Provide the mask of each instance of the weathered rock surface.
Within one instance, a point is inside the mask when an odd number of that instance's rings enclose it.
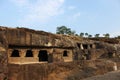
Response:
[[[64,63],[60,63],[44,64],[35,63],[33,64],[9,64],[9,79],[12,80],[79,80],[89,77],[102,74],[106,73],[110,71],[113,71],[114,70],[113,65],[114,67],[114,62],[110,61],[102,60],[93,60],[89,61],[80,61]]]
[[[115,71],[102,75],[100,75],[93,77],[85,79],[82,80],[120,80],[120,71]]]
[[[107,72],[112,71],[114,70],[113,65],[114,67],[114,62],[116,62],[117,66],[120,66],[119,57],[120,59],[120,40],[116,39],[102,38],[98,39],[90,38],[92,39],[81,38],[77,36],[62,35],[54,34],[42,31],[37,31],[29,29],[23,28],[14,28],[0,27],[0,80],[5,80],[7,77],[7,73],[9,77],[9,80],[78,80],[97,75],[106,73]],[[60,49],[70,49],[73,55],[70,57],[72,58],[71,61],[73,60],[73,62],[65,63],[58,63],[56,62],[48,64],[39,64],[41,63],[30,64],[26,63],[22,64],[21,63],[15,64],[9,64],[9,66],[7,66],[8,59],[7,50],[8,48],[12,49],[16,49],[16,47],[19,48],[30,49],[35,48],[57,48],[56,50],[54,49],[50,49],[52,50],[48,52],[55,52],[60,55],[55,55],[54,54],[55,58],[61,58],[62,54],[59,53],[64,52],[59,50]],[[57,59],[54,60],[58,61],[57,60]],[[9,73],[7,72],[8,70],[9,72]]]
[[[42,31],[37,31],[29,29],[23,28],[10,28],[2,27],[1,29],[0,27],[0,31],[4,32],[6,37],[8,41],[9,46],[10,45],[25,46],[35,46],[48,47],[52,46],[57,47],[72,47],[74,46],[70,40],[71,39],[66,39],[66,38],[59,35],[54,35],[56,34],[49,33]]]
[[[0,80],[6,80],[7,78],[8,71],[6,70],[8,70],[7,63],[8,65],[7,60],[8,60],[7,57],[7,46],[5,45],[7,45],[5,37],[3,33],[1,31],[0,33]]]

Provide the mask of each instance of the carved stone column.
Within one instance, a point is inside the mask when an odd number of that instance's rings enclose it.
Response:
[[[27,50],[21,50],[23,49],[19,50],[20,57],[23,58],[25,57],[26,53]]]
[[[26,52],[28,50],[20,49],[19,52],[20,57],[20,61],[21,63],[25,62],[25,58]]]
[[[90,44],[86,46],[88,46],[88,49],[92,49],[90,48]]]
[[[39,62],[39,56],[38,58],[39,50],[32,50],[33,52],[33,56],[35,59],[35,60]]]
[[[95,44],[93,44],[92,47],[94,50],[96,48]]]
[[[8,52],[8,58],[12,56],[11,55],[13,51],[12,49],[8,49],[7,54]]]
[[[83,44],[80,45],[82,50],[84,49],[83,46]]]
[[[33,52],[33,57],[36,58],[38,57],[39,51],[40,50],[32,50]]]

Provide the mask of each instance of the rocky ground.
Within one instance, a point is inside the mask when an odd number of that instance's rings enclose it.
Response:
[[[92,77],[85,79],[82,80],[120,80],[120,70],[117,71],[115,71],[107,73],[103,75],[100,75]]]
[[[63,72],[56,74],[51,74],[49,80],[120,80],[120,70],[116,71],[114,71],[102,74],[99,75],[95,74],[98,76],[92,76],[95,75],[94,72],[96,73],[96,71],[93,71],[92,68],[89,68],[88,73],[86,69],[86,71],[73,71],[77,73],[71,75],[71,71],[67,72]],[[70,77],[65,77],[68,76]],[[90,71],[92,72],[89,72]]]
[[[110,60],[97,60],[95,61],[89,61],[85,62],[84,66],[85,65],[86,66],[81,67],[80,65],[74,65],[72,66],[71,64],[70,68],[72,69],[67,70],[65,69],[65,65],[63,67],[63,65],[55,68],[57,69],[52,71],[54,72],[51,72],[48,76],[48,80],[84,80],[82,79],[87,80],[89,80],[90,77],[90,80],[116,80],[120,80],[120,71],[117,71],[113,72],[110,71],[114,71],[112,65],[113,67],[114,62],[113,62]],[[111,77],[108,76],[112,76],[110,75],[114,76],[112,78]],[[97,75],[101,75],[102,76],[97,76]],[[99,77],[100,79],[96,78]],[[66,65],[66,66],[70,66],[68,65]],[[103,78],[104,78],[106,79],[101,79]],[[107,72],[112,72],[110,73]],[[92,77],[95,76],[97,77]],[[108,79],[110,78],[111,78],[111,79]],[[86,78],[88,79],[85,79]]]

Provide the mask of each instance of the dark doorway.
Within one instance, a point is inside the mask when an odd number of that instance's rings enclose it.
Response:
[[[68,52],[66,51],[63,52],[63,57],[68,57]]]
[[[38,55],[39,59],[39,61],[48,61],[48,55],[46,50],[40,50]]]
[[[14,50],[11,55],[11,57],[20,57],[19,52],[18,50]]]
[[[111,52],[109,52],[108,55],[109,58],[113,58],[113,53]]]
[[[33,54],[31,50],[27,50],[25,58],[26,57],[33,57]]]
[[[83,48],[86,49],[88,49],[88,45],[87,44],[83,44]]]
[[[90,48],[93,48],[93,46],[94,45],[90,44]]]
[[[89,54],[85,54],[86,60],[90,60],[90,55]]]
[[[80,50],[80,45],[82,44],[78,43],[77,44],[77,45]]]

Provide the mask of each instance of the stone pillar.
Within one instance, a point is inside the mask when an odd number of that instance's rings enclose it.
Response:
[[[90,44],[86,46],[88,46],[88,49],[92,49],[90,48]]]
[[[12,56],[11,55],[13,51],[12,49],[8,49],[7,54],[8,52],[8,58]]]
[[[92,47],[94,50],[96,48],[95,44],[93,44]]]
[[[116,53],[114,52],[112,56],[115,57],[116,57]]]
[[[8,63],[11,62],[11,57],[13,50],[12,49],[8,49],[7,53],[8,55]]]
[[[22,49],[20,49],[19,52],[20,58],[19,62],[24,63],[22,62],[26,62],[25,61],[26,50]]]
[[[48,51],[47,49],[48,55],[48,63],[52,63],[53,61],[53,53],[54,49],[49,49]]]
[[[84,49],[83,46],[83,44],[80,45],[80,46],[82,50]]]
[[[38,58],[39,52],[39,50],[32,50],[33,54],[33,56],[39,63],[39,56]]]
[[[21,50],[23,49],[19,50],[20,57],[23,58],[25,57],[26,53],[27,50]]]
[[[115,72],[117,69],[117,64],[115,62],[113,68]]]
[[[38,57],[39,51],[40,50],[32,50],[33,54],[33,57],[36,58]]]
[[[73,53],[71,49],[69,52],[69,55],[70,61],[73,61]]]

